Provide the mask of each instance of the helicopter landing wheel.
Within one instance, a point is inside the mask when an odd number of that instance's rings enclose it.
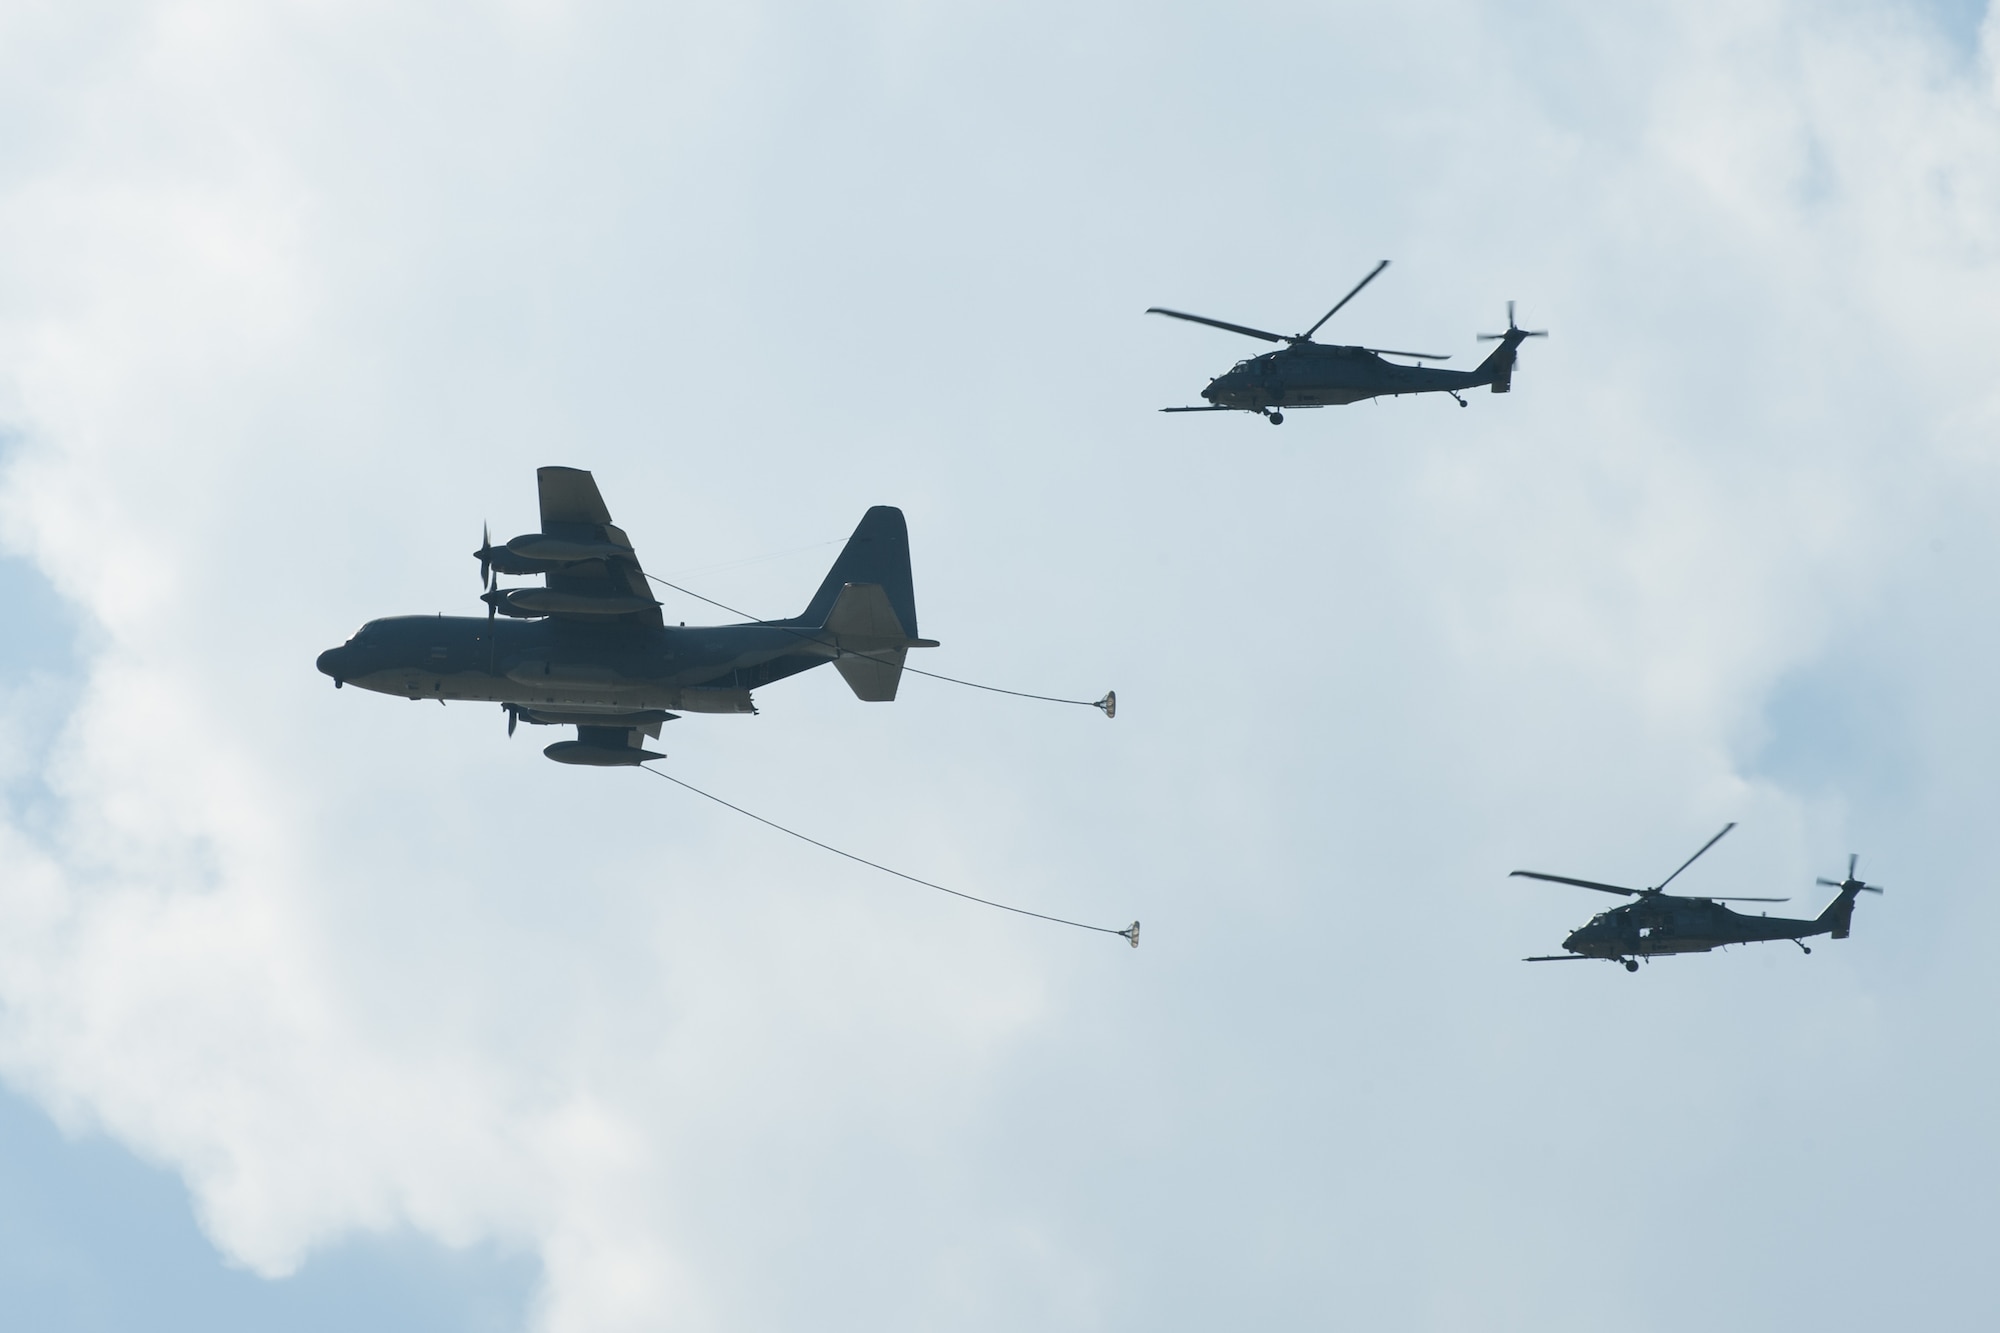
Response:
[[[1269,422],[1275,426],[1283,424],[1284,417],[1281,411],[1273,410],[1267,414]]]
[[[1623,965],[1628,972],[1636,972],[1639,967],[1637,959],[1626,959]]]

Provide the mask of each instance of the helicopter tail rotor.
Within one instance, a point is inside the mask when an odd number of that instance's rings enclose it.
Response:
[[[1507,330],[1499,334],[1476,334],[1478,341],[1502,341],[1511,340],[1517,343],[1524,338],[1549,336],[1547,330],[1525,330],[1518,327],[1515,318],[1516,301],[1510,300],[1506,302],[1507,314]]]
[[[1867,883],[1856,878],[1857,854],[1851,854],[1846,880],[1837,882],[1821,877],[1816,882],[1823,886],[1836,888],[1840,892],[1819,916],[1817,922],[1831,927],[1830,934],[1835,940],[1849,936],[1854,905],[1860,892],[1883,893],[1884,887]]]
[[[1882,886],[1870,884],[1856,879],[1856,869],[1858,861],[1858,854],[1851,853],[1846,878],[1840,882],[1822,877],[1816,878],[1816,883],[1822,886],[1857,892],[1865,891],[1880,895],[1885,891]]]
[[[1515,320],[1515,302],[1511,299],[1507,303],[1507,330],[1499,334],[1478,334],[1477,339],[1483,341],[1497,341],[1501,343],[1474,372],[1490,374],[1491,391],[1496,394],[1511,392],[1511,376],[1516,363],[1518,346],[1527,338],[1548,336],[1547,330],[1526,330],[1519,327]]]

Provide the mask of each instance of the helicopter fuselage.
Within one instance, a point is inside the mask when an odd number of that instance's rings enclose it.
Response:
[[[1599,913],[1564,940],[1564,949],[1585,957],[1610,959],[1704,952],[1729,944],[1798,939],[1829,933],[1846,934],[1835,920],[1825,917],[1815,920],[1742,914],[1709,899],[1651,893],[1640,900]]]
[[[1345,405],[1373,397],[1467,389],[1494,383],[1496,392],[1506,392],[1504,377],[1486,368],[1463,372],[1397,364],[1363,347],[1302,342],[1243,361],[1210,382],[1200,395],[1213,406],[1257,412],[1278,409]]]

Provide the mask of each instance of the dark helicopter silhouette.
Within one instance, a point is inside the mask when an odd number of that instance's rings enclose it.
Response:
[[[1285,345],[1283,349],[1238,362],[1231,370],[1211,380],[1202,393],[1208,405],[1162,408],[1164,412],[1246,411],[1262,414],[1275,426],[1283,423],[1282,409],[1342,405],[1381,396],[1445,391],[1465,407],[1458,391],[1490,384],[1494,393],[1509,393],[1518,346],[1529,337],[1547,337],[1546,331],[1522,330],[1514,322],[1514,301],[1507,302],[1508,326],[1504,334],[1478,334],[1480,340],[1497,340],[1501,345],[1469,373],[1395,364],[1381,358],[1389,356],[1436,361],[1450,360],[1448,355],[1315,343],[1312,335],[1388,266],[1386,258],[1318,321],[1302,334],[1287,336],[1166,308],[1149,308],[1147,312],[1198,323]]]
[[[1838,896],[1813,920],[1744,915],[1718,904],[1726,902],[1784,902],[1790,899],[1757,897],[1718,898],[1665,895],[1664,887],[1736,826],[1731,822],[1655,888],[1637,889],[1519,869],[1510,875],[1577,886],[1634,898],[1634,902],[1599,913],[1565,940],[1566,954],[1529,957],[1523,961],[1562,961],[1593,958],[1622,963],[1627,971],[1637,971],[1639,957],[1710,951],[1723,945],[1788,939],[1810,955],[1803,939],[1825,933],[1836,939],[1849,937],[1853,907],[1859,892],[1883,893],[1881,886],[1867,884],[1854,877],[1859,855],[1851,854],[1846,878],[1841,882],[1819,877],[1817,884],[1838,889]]]

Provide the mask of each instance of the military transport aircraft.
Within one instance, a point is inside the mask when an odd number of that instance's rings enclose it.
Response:
[[[411,699],[498,701],[507,712],[510,736],[518,723],[576,726],[578,738],[546,746],[546,757],[568,764],[624,767],[663,757],[641,745],[681,712],[752,713],[752,689],[831,661],[860,700],[893,701],[908,648],[938,646],[918,636],[905,520],[901,510],[881,505],[868,510],[804,612],[793,619],[698,628],[666,625],[630,541],[612,521],[591,473],[562,466],[538,469],[541,528],[496,547],[485,537],[479,551],[486,617],[404,616],[369,621],[345,644],[320,654],[316,665],[339,686],[346,684]],[[499,574],[544,576],[542,587],[498,588]]]
[[[1680,953],[1704,952],[1731,944],[1789,939],[1810,955],[1803,939],[1825,933],[1836,939],[1848,938],[1854,904],[1860,891],[1882,894],[1882,887],[1864,883],[1854,876],[1859,856],[1851,855],[1846,879],[1838,881],[1821,878],[1816,883],[1840,890],[1834,900],[1815,918],[1809,920],[1746,915],[1721,906],[1722,902],[1785,902],[1786,898],[1723,898],[1668,895],[1662,890],[1678,875],[1736,826],[1732,821],[1657,887],[1637,889],[1519,869],[1510,875],[1571,885],[1634,898],[1634,902],[1598,914],[1564,941],[1565,955],[1535,956],[1523,961],[1562,961],[1593,958],[1622,963],[1628,972],[1638,971],[1638,958]]]
[[[1470,373],[1400,365],[1381,359],[1385,356],[1440,361],[1450,356],[1315,343],[1312,335],[1388,266],[1386,258],[1317,322],[1302,334],[1287,336],[1166,308],[1150,307],[1147,312],[1193,322],[1288,346],[1238,363],[1201,391],[1209,405],[1162,408],[1163,412],[1247,411],[1262,414],[1275,426],[1283,423],[1282,409],[1342,405],[1382,396],[1444,391],[1465,407],[1458,390],[1490,385],[1494,393],[1509,393],[1519,345],[1529,337],[1547,337],[1546,331],[1521,330],[1514,322],[1514,302],[1508,301],[1508,329],[1502,334],[1478,334],[1480,340],[1496,340],[1501,344]]]

